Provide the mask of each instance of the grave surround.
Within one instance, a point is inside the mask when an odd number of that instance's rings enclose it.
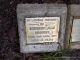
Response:
[[[67,6],[64,4],[18,4],[17,8],[17,12],[18,26],[19,33],[20,47],[20,51],[23,53],[38,53],[47,52],[51,52],[58,51],[64,48],[64,43],[65,37],[64,39],[65,35],[66,22],[67,14]],[[27,44],[27,43],[26,40],[27,42],[26,38],[26,34],[25,27],[26,29],[25,24],[25,18],[37,18],[38,17],[60,17],[60,22],[58,36],[59,34],[58,41],[59,42],[52,42],[37,44]]]
[[[71,49],[80,49],[79,45],[80,47],[79,37],[79,31],[80,27],[79,29],[79,24],[80,20],[79,22],[80,18],[80,5],[72,4],[73,5],[68,5],[68,12],[69,12],[68,16],[69,14],[68,21],[69,22],[67,26],[68,26],[68,35],[67,39],[71,41],[70,42],[71,46],[70,44]],[[76,36],[77,34],[78,36]]]

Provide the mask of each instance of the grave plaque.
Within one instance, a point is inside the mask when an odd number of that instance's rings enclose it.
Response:
[[[27,34],[26,33],[27,44],[41,43],[50,42],[58,42],[58,35],[59,29],[60,17],[39,17],[35,18],[26,18],[25,23],[26,28],[26,32]]]
[[[17,10],[18,26],[19,31],[20,47],[20,51],[23,53],[35,53],[48,52],[52,52],[61,50],[64,46],[64,42],[65,30],[66,22],[67,12],[67,8],[65,4],[20,4],[17,6]]]
[[[80,42],[80,19],[74,19],[73,21],[72,34],[72,42]]]

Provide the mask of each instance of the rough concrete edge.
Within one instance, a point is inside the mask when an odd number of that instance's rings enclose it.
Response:
[[[61,4],[61,8],[62,7],[64,4]],[[22,49],[21,47],[21,52],[25,47]],[[51,5],[55,5],[53,4],[51,4]],[[23,3],[22,5],[24,5]],[[28,5],[28,4],[27,3],[27,5]],[[30,4],[29,3],[29,5],[30,5]],[[33,4],[32,3],[32,5],[33,5]],[[41,5],[42,5],[42,4],[41,3]],[[57,6],[58,6],[58,5],[57,4]],[[59,4],[59,6],[60,6],[60,5]],[[67,5],[65,5],[65,6],[66,6]],[[20,39],[20,41],[21,41],[21,40]],[[20,44],[20,46],[21,46],[21,45]],[[50,5],[50,4],[49,4],[49,5]]]
[[[68,20],[70,20],[69,23],[70,24],[69,27],[69,31],[70,33],[67,35],[72,35],[71,34],[72,29],[71,31],[72,27],[73,23],[72,24],[74,17],[80,17],[80,11],[79,13],[80,9],[80,4],[70,4],[72,5],[68,5],[69,15],[68,19],[69,18]],[[73,44],[70,40],[70,47],[72,50],[77,49],[79,48],[75,48],[74,49]],[[69,37],[71,36],[69,36],[68,39],[71,39]]]

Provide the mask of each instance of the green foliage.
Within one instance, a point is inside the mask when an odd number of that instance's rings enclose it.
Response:
[[[63,49],[65,50],[55,52],[53,53],[45,53],[41,55],[39,60],[55,60],[57,58],[62,58],[60,57],[65,56],[66,53],[70,51],[70,49]]]
[[[68,48],[64,49],[63,50],[51,53],[44,53],[41,55],[39,60],[56,60],[56,58],[60,58],[67,55],[67,53],[68,55],[71,50],[70,47],[71,47],[71,43],[72,37],[70,35],[70,39],[66,41],[68,41]]]

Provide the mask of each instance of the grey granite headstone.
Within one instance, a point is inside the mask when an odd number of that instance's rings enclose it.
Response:
[[[65,34],[66,23],[67,13],[67,6],[64,4],[18,4],[17,8],[17,12],[18,26],[19,33],[20,45],[20,51],[23,53],[35,53],[48,52],[52,52],[60,50],[64,48],[64,42],[65,38],[64,40]],[[53,41],[38,41],[37,42],[38,38],[35,42],[35,39],[32,40],[34,40],[33,43],[31,39],[32,38],[35,36],[34,33],[35,29],[34,31],[29,30],[26,32],[27,29],[26,26],[34,27],[34,26],[35,25],[31,26],[30,25],[31,22],[34,23],[38,23],[40,22],[35,22],[31,20],[37,19],[35,18],[44,19],[42,20],[47,20],[48,19],[50,21],[49,19],[53,18],[52,19],[52,20],[56,20],[58,22],[55,22],[55,24],[58,23],[57,25],[57,30],[54,30],[58,32],[57,33],[57,34],[54,32],[53,31],[53,35],[55,33],[55,34],[57,37],[58,38],[51,37],[55,40]],[[30,32],[32,36],[33,35],[32,37],[30,38],[29,38],[26,36],[30,36]],[[42,24],[45,22],[45,24],[48,23],[48,22],[44,21],[44,22],[40,23]],[[52,22],[49,23],[51,23],[52,25]],[[39,26],[35,26],[36,27],[37,27]],[[33,29],[35,28],[30,28]],[[59,31],[57,31],[58,30],[59,28]],[[41,31],[40,29],[39,31]],[[40,37],[39,35],[38,37]],[[44,40],[44,38],[42,39]],[[56,19],[57,18],[59,19]],[[46,30],[47,32],[47,29]]]

